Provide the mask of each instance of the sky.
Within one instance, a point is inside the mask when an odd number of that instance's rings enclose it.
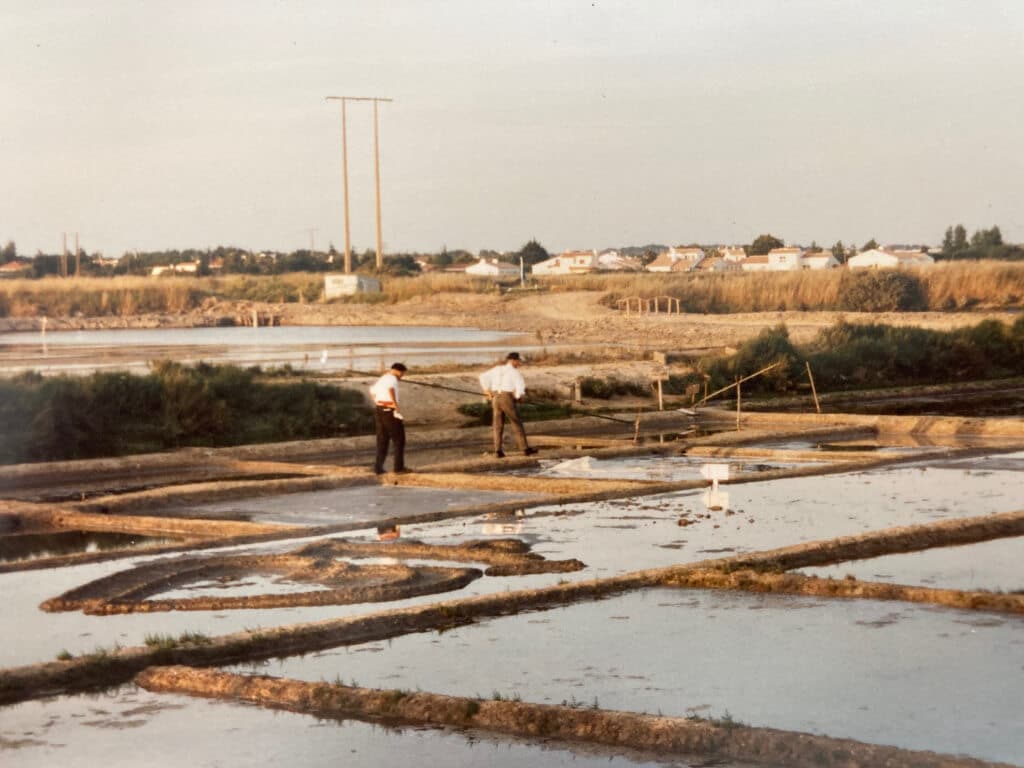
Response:
[[[20,254],[60,251],[62,232],[77,233],[85,251],[117,257],[128,251],[236,246],[256,250],[344,247],[341,110],[328,94],[393,98],[378,107],[384,253],[464,248],[509,251],[534,238],[551,251],[649,244],[744,244],[767,232],[791,244],[939,243],[946,227],[962,222],[969,232],[998,224],[1006,241],[1024,242],[1024,4],[1016,0],[515,0],[342,0],[299,2],[292,0],[0,0],[0,242],[15,241]],[[347,123],[352,245],[359,250],[375,247],[372,106],[350,102]]]

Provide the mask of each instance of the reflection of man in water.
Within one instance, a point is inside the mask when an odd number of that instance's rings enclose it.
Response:
[[[400,536],[400,528],[396,525],[377,526],[377,538],[381,541],[386,541],[398,539]]]
[[[505,455],[502,448],[504,425],[507,418],[519,449],[526,455],[536,454],[536,449],[530,447],[518,411],[518,402],[526,393],[525,381],[518,369],[523,362],[517,352],[510,352],[506,358],[505,364],[496,366],[483,373],[479,378],[481,388],[492,403],[494,456],[502,459]]]

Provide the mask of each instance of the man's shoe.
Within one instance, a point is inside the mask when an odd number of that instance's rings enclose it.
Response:
[[[538,453],[538,449],[532,447],[528,447],[523,451],[523,455],[526,456],[534,455]]]
[[[384,474],[385,470],[381,467],[375,467],[373,468],[374,474],[379,475]]]
[[[392,471],[396,474],[405,474],[415,472],[412,468],[404,467],[402,468],[398,468]]]
[[[494,453],[495,458],[505,458],[505,454],[503,451],[499,450]]]

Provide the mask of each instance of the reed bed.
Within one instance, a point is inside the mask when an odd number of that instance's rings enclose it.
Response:
[[[200,307],[208,298],[273,302],[318,302],[323,300],[323,274],[289,273],[269,276],[237,275],[205,277],[181,276],[153,278],[149,277],[15,279],[0,282],[0,316],[124,316],[149,313],[181,313]],[[602,273],[589,275],[542,278],[532,281],[533,288],[555,292],[578,291],[603,293],[602,302],[613,308],[621,298],[669,296],[680,301],[683,311],[705,313],[844,310],[844,294],[866,271],[833,270],[726,274]],[[1024,263],[995,261],[955,261],[899,272],[920,287],[923,304],[914,308],[942,311],[977,308],[1015,308],[1024,306]],[[441,293],[493,293],[500,289],[493,280],[443,272],[412,277],[384,277],[382,294],[361,294],[341,301],[394,303]]]
[[[19,279],[0,282],[0,316],[25,317],[56,316],[127,316],[152,313],[183,313],[200,307],[209,298],[274,302],[312,302],[321,300],[323,293],[323,277],[306,273],[290,273],[285,275],[263,276],[237,275],[218,277],[175,276],[154,278],[145,276],[91,277],[67,279],[49,277],[37,280]]]

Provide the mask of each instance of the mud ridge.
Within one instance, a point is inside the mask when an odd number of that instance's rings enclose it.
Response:
[[[662,582],[667,586],[684,588],[733,590],[763,593],[801,595],[834,598],[852,598],[922,603],[966,610],[1024,614],[1024,594],[930,588],[859,580],[848,577],[844,579],[827,579],[791,573],[767,573],[750,570],[743,570],[727,572],[713,569],[699,569],[680,573]]]
[[[667,754],[699,756],[805,768],[864,766],[902,766],[906,768],[993,768],[999,764],[978,760],[789,731],[710,721],[510,701],[472,699],[431,693],[371,689],[177,667],[150,668],[136,677],[136,682],[146,690],[249,702],[319,716],[479,729],[525,737],[581,742]]]

